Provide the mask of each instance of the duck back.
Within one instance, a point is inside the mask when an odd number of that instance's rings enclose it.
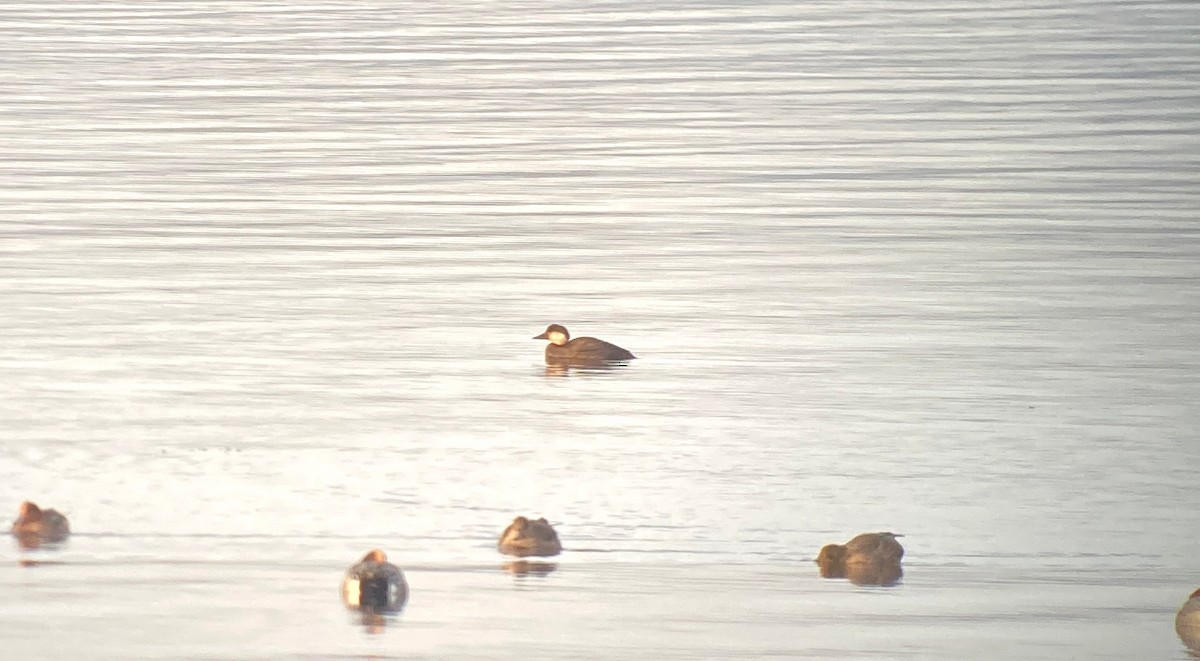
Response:
[[[614,344],[593,337],[580,337],[573,339],[562,345],[548,344],[545,351],[545,355],[547,362],[561,361],[565,360],[572,361],[601,363],[611,361],[635,360],[636,356],[627,350]]]
[[[847,553],[848,557],[860,557],[878,562],[900,563],[905,551],[892,533],[865,533],[855,537],[846,544]]]

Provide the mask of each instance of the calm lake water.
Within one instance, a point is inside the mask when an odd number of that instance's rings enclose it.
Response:
[[[685,2],[669,8],[629,2],[135,2],[0,3],[0,515],[28,498],[68,513],[76,533],[62,549],[28,552],[0,543],[0,641],[9,659],[638,658],[1189,659],[1171,626],[1175,610],[1200,583],[1200,3],[1095,1],[980,3]],[[890,589],[819,578],[812,560],[820,546],[875,529],[904,533],[905,578]],[[364,622],[337,601],[341,572],[375,545],[405,569],[413,593],[405,612],[382,622]],[[536,335],[552,322],[629,347],[641,359],[609,372],[547,370]],[[516,513],[550,518],[568,548],[546,573],[511,574],[493,543]]]

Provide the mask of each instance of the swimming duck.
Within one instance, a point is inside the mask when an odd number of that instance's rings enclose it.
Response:
[[[348,569],[343,580],[341,591],[344,603],[351,609],[375,612],[396,612],[404,607],[408,594],[408,587],[400,568],[388,562],[386,554],[382,550],[374,549],[365,555],[362,560]]]
[[[894,583],[901,575],[900,566],[904,551],[895,534],[888,532],[859,534],[844,545],[830,544],[822,547],[816,560],[821,576],[827,578],[849,578],[857,584],[873,584],[886,585]]]
[[[497,546],[501,553],[520,557],[533,556],[550,556],[557,555],[563,550],[556,532],[545,518],[531,520],[523,516],[518,516],[513,521],[504,531],[500,537]]]
[[[43,510],[31,501],[26,501],[21,504],[18,517],[13,523],[11,529],[12,533],[19,538],[22,544],[34,548],[44,542],[51,543],[63,541],[70,533],[68,521],[65,516],[53,509]]]
[[[1196,589],[1190,596],[1177,613],[1175,620],[1175,628],[1178,635],[1187,647],[1196,652],[1200,652],[1200,589]]]
[[[572,363],[586,365],[594,365],[617,361],[625,361],[637,358],[632,353],[625,349],[605,341],[590,337],[582,337],[571,339],[568,331],[564,326],[551,323],[543,333],[533,338],[550,340],[545,350],[545,362],[550,363]]]

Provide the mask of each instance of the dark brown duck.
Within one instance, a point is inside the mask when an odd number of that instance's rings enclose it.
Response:
[[[544,339],[550,341],[545,350],[545,359],[548,364],[564,363],[585,364],[600,364],[631,360],[637,358],[630,351],[608,342],[592,337],[580,337],[572,339],[567,329],[560,324],[551,324],[544,332],[532,339]]]

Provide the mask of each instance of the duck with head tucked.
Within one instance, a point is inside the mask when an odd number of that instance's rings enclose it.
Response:
[[[43,543],[56,543],[65,540],[70,532],[69,525],[66,517],[53,509],[42,509],[32,501],[26,501],[21,504],[18,517],[13,523],[11,528],[12,534],[16,536],[21,546],[28,548],[36,548]]]
[[[341,590],[343,600],[347,607],[352,609],[373,612],[397,612],[402,609],[406,602],[408,594],[408,587],[400,568],[388,562],[385,552],[375,548],[365,555],[362,560],[348,569],[343,580]]]
[[[497,547],[502,553],[519,557],[538,556],[553,556],[559,554],[562,550],[562,546],[554,529],[544,517],[534,520],[518,515],[513,521],[503,532],[498,542]]]
[[[608,342],[590,337],[580,337],[572,339],[564,326],[557,324],[550,324],[544,332],[532,339],[544,339],[550,341],[545,350],[545,360],[547,364],[571,364],[587,366],[596,366],[636,359],[635,355],[623,348]]]
[[[821,577],[827,578],[848,578],[856,584],[892,585],[901,577],[901,561],[904,551],[895,534],[888,532],[859,534],[844,545],[830,544],[823,547],[816,559]]]
[[[1175,620],[1175,627],[1177,634],[1187,647],[1195,653],[1200,654],[1200,588],[1190,594],[1188,599],[1177,612]]]

